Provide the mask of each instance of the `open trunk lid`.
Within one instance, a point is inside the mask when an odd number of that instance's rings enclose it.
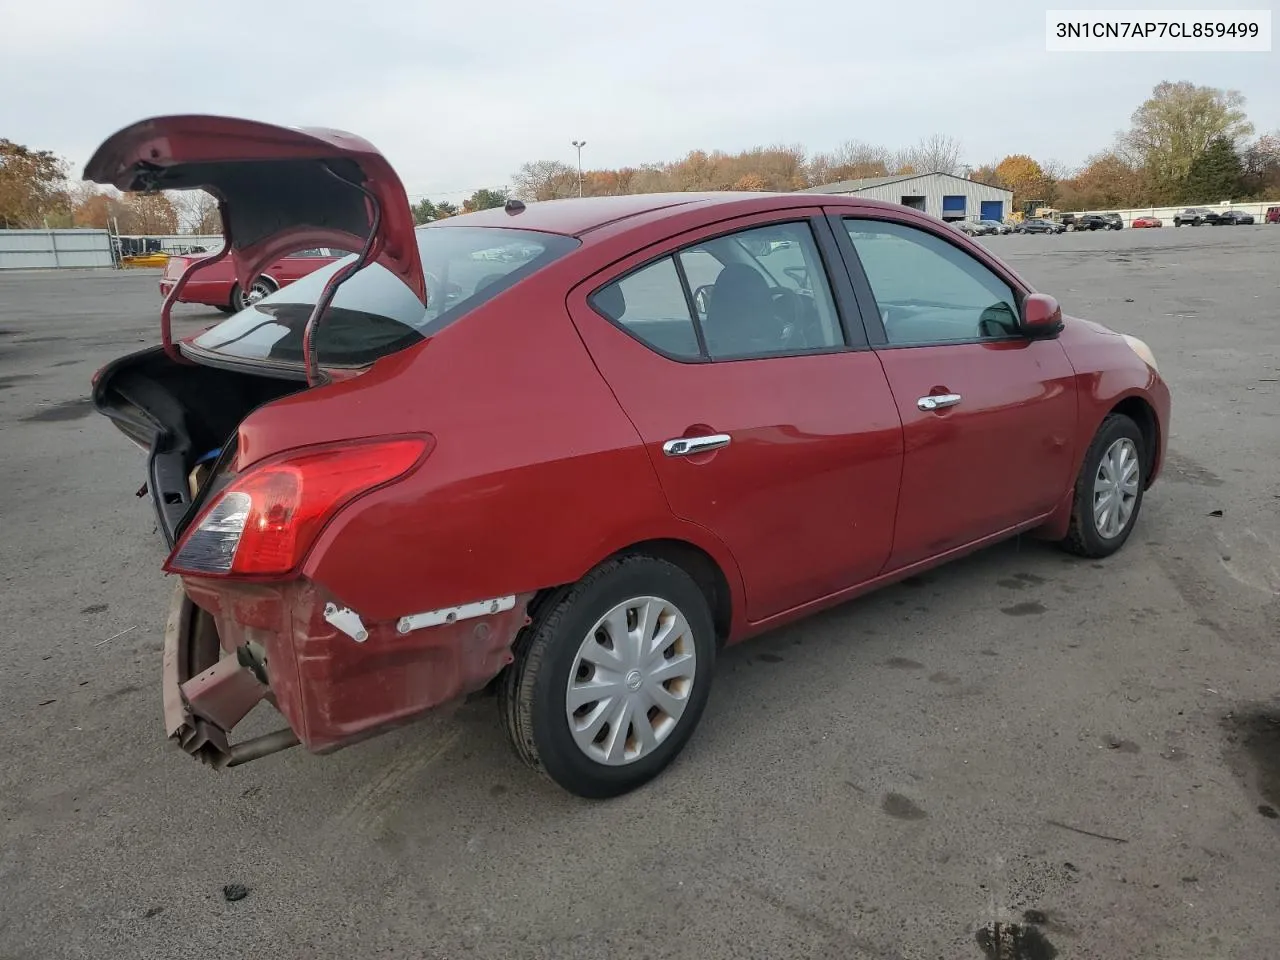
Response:
[[[426,287],[414,233],[414,224],[404,187],[386,159],[368,142],[347,132],[325,129],[293,129],[243,119],[196,115],[174,115],[140,121],[117,132],[99,146],[85,168],[84,178],[128,191],[204,189],[220,201],[229,256],[238,282],[245,290],[271,263],[299,249],[322,246],[359,250],[372,239],[369,262],[379,262],[399,278],[426,304]]]

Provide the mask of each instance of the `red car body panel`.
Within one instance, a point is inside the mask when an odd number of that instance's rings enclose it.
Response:
[[[732,643],[1026,529],[1061,538],[1070,518],[1073,485],[1092,437],[1110,411],[1128,408],[1150,423],[1150,484],[1163,462],[1170,410],[1168,387],[1118,333],[1069,317],[1055,338],[889,348],[876,342],[848,262],[825,262],[842,317],[865,340],[830,352],[726,362],[679,362],[654,352],[590,307],[589,294],[647,260],[706,237],[772,221],[806,219],[847,260],[837,234],[840,217],[881,218],[927,230],[982,262],[1022,295],[1033,289],[985,248],[938,221],[897,205],[816,195],[684,194],[533,204],[522,210],[490,210],[429,227],[510,226],[576,236],[582,244],[419,344],[375,361],[365,371],[261,405],[239,424],[230,470],[236,474],[315,445],[408,434],[431,436],[431,451],[415,471],[357,497],[330,518],[294,575],[263,584],[184,573],[186,596],[212,617],[227,655],[259,643],[271,666],[270,694],[303,745],[320,752],[350,743],[484,686],[506,665],[533,598],[572,583],[608,557],[636,548],[679,559],[708,591],[722,641]],[[191,752],[193,717],[208,728],[227,706],[183,675],[180,632],[166,640],[166,719]],[[506,596],[516,600],[511,608],[409,632],[397,629],[400,618]],[[732,445],[688,459],[664,456],[665,441],[709,432],[730,433]],[[337,607],[359,617],[368,635],[355,640],[325,613]],[[924,412],[917,399],[940,392],[964,395],[961,406]],[[402,220],[388,226],[387,248],[403,249]],[[210,673],[210,688],[241,694]],[[285,137],[281,152],[302,149]],[[211,668],[208,656],[188,670]]]
[[[194,273],[181,292],[180,302],[212,306],[222,309],[234,307],[232,292],[237,283],[233,265],[226,259],[205,266]],[[283,258],[270,265],[263,273],[278,288],[282,288],[339,259],[338,255],[320,256],[291,256]],[[170,257],[159,283],[159,291],[162,299],[166,297],[188,265],[202,257],[184,255]]]
[[[1053,340],[964,344],[940,348],[928,346],[884,350],[879,352],[902,419],[905,447],[892,566],[912,564],[1029,519],[1049,514],[1075,479],[1077,398],[1074,372],[1060,344]],[[959,406],[922,412],[916,400],[931,394],[959,394],[964,399]],[[1005,485],[994,496],[991,485],[994,463],[1018,481]]]
[[[681,363],[666,359],[613,325],[586,304],[589,292],[642,262],[707,237],[772,221],[774,214],[756,214],[663,239],[583,282],[569,296],[569,309],[591,355],[638,432],[674,515],[710,530],[737,558],[746,586],[747,619],[760,620],[879,574],[889,560],[902,452],[901,426],[878,359],[869,351],[846,351],[791,357],[711,363]],[[734,447],[689,458],[668,458],[661,449],[667,440],[716,433],[731,434]],[[789,210],[796,216],[820,216],[820,208]],[[813,504],[824,504],[822,520],[815,522]]]
[[[1152,216],[1136,217],[1132,222],[1131,227],[1136,229],[1139,228],[1158,228],[1162,227],[1162,220]]]

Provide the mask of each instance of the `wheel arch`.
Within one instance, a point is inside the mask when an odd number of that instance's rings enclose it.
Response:
[[[1144,489],[1149,489],[1154,481],[1155,467],[1159,462],[1162,440],[1158,418],[1153,407],[1147,399],[1136,393],[1120,399],[1108,410],[1106,416],[1120,414],[1128,417],[1136,423],[1142,434],[1145,458],[1143,466],[1144,478]]]
[[[681,568],[693,579],[706,598],[711,611],[718,645],[723,646],[729,640],[735,623],[733,595],[728,578],[718,563],[708,552],[686,540],[663,538],[642,541],[631,545],[615,553],[610,559],[623,556],[645,555],[663,560]]]

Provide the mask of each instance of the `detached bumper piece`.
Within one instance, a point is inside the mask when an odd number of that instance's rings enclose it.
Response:
[[[189,754],[217,769],[235,766],[297,745],[300,739],[289,727],[239,743],[230,743],[229,732],[262,700],[273,702],[271,690],[259,674],[252,659],[243,648],[224,655],[212,620],[193,604],[179,582],[172,598],[163,651],[163,693],[166,734]]]

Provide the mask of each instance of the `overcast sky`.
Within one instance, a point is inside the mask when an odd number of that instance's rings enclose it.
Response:
[[[0,136],[66,156],[78,177],[93,148],[116,129],[143,117],[175,112],[237,115],[292,126],[330,126],[355,132],[377,144],[399,171],[410,194],[457,200],[477,187],[506,185],[518,164],[535,158],[574,161],[573,139],[585,139],[584,165],[616,167],[677,158],[693,148],[735,150],[770,143],[797,143],[821,151],[853,138],[899,148],[935,131],[957,137],[973,165],[1017,151],[1074,165],[1107,145],[1156,83],[1167,78],[1241,90],[1258,131],[1280,128],[1280,54],[1073,54],[1045,52],[1044,9],[1103,5],[1000,0],[968,5],[947,0],[872,5],[844,0],[763,3],[756,0],[456,0],[365,6],[331,0],[187,3],[0,0]],[[1199,0],[1198,8],[1273,7],[1275,0],[1219,4]]]

